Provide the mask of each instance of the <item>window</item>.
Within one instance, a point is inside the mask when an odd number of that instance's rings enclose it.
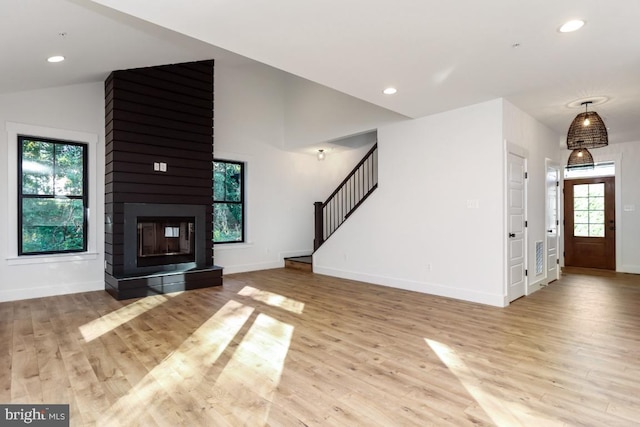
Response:
[[[19,135],[18,140],[18,255],[27,255],[78,252],[87,251],[87,219],[88,197],[87,145],[79,143]]]
[[[574,236],[579,237],[605,237],[605,220],[604,183],[599,183],[595,184],[590,184],[574,185],[573,189],[574,193]]]
[[[240,162],[236,162],[223,160],[214,160],[213,184],[214,188],[213,219],[213,237],[214,243],[225,243],[244,242],[244,164]]]

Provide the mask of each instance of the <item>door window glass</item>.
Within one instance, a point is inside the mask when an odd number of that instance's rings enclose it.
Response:
[[[604,216],[604,183],[598,183],[596,184],[586,184],[574,185],[574,236],[579,237],[605,237]]]

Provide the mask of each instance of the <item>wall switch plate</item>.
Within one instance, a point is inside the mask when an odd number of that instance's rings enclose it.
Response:
[[[159,171],[160,169],[160,164],[158,162],[154,162],[153,167],[154,167],[154,171]]]
[[[167,164],[165,162],[161,162],[160,165],[160,171],[165,172],[167,171]]]

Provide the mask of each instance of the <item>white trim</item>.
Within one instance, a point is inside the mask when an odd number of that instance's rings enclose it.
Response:
[[[448,286],[433,283],[421,282],[397,278],[371,275],[362,273],[319,266],[313,264],[313,272],[317,274],[321,274],[350,280],[354,280],[376,285],[401,289],[426,294],[457,299],[483,304],[500,307],[504,307],[508,305],[506,299],[503,295],[482,293],[466,289],[453,288]]]
[[[509,304],[509,295],[508,293],[509,285],[508,236],[509,232],[508,225],[508,200],[508,158],[511,153],[524,159],[524,170],[528,175],[528,150],[505,139],[504,142],[503,168],[503,255],[504,283],[503,285],[504,299],[507,303],[505,306]],[[524,262],[525,270],[529,270],[528,243],[528,227],[524,227]],[[524,220],[528,222],[528,179],[524,179]],[[524,277],[525,285],[525,296],[530,294],[529,283],[529,278],[526,274]]]
[[[0,302],[4,302],[22,300],[36,298],[70,294],[83,292],[100,291],[104,290],[105,286],[104,281],[94,281],[96,282],[91,282],[71,284],[57,284],[54,286],[50,286],[25,289],[0,290]]]
[[[80,253],[50,254],[46,255],[33,255],[7,258],[7,265],[18,265],[41,264],[83,261],[98,259],[99,254],[95,252],[82,252]]]
[[[561,245],[561,233],[564,229],[560,223],[560,219],[564,219],[563,212],[563,201],[562,194],[564,177],[563,179],[564,168],[558,163],[546,157],[544,166],[545,192],[545,200],[544,223],[545,227],[544,248],[544,274],[545,284],[549,284],[551,282],[560,278],[560,269],[561,251],[563,248]],[[558,223],[556,227],[556,259],[558,260],[556,263],[556,278],[548,278],[548,252],[546,230],[547,223],[546,223],[549,204],[547,189],[547,172],[549,168],[553,168],[557,170],[558,176],[558,182],[556,198],[557,208],[556,212]]]
[[[541,278],[541,279],[531,284],[530,285],[529,283],[527,296],[541,289],[543,285],[546,285],[545,281],[546,279],[545,278]]]
[[[92,213],[97,211],[97,195],[105,190],[97,188],[97,157],[99,136],[98,134],[11,122],[6,122],[8,154],[7,159],[8,209],[7,234],[7,262],[14,264],[22,264],[16,261],[24,258],[18,256],[17,240],[18,240],[17,229],[18,217],[17,200],[18,196],[17,189],[17,168],[18,158],[17,141],[18,135],[25,135],[85,143],[88,150],[88,191],[89,195],[87,221],[87,251],[70,255],[64,254],[61,258],[49,256],[27,256],[32,261],[23,263],[30,264],[51,262],[64,260],[64,256],[88,256],[84,259],[93,259],[90,255],[99,253],[97,246],[98,237],[97,232],[99,218],[92,218]]]
[[[237,273],[241,273],[262,270],[275,269],[284,267],[284,261],[282,258],[281,260],[275,261],[266,262],[254,264],[247,264],[227,266],[222,266],[224,270],[224,275]]]
[[[640,274],[640,265],[621,265],[623,266],[618,266],[617,269],[618,272],[636,274]]]
[[[237,250],[241,250],[254,247],[254,242],[239,242],[237,243],[214,243],[213,247],[214,251],[224,252]]]

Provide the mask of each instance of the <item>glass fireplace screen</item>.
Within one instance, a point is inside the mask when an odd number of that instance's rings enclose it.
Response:
[[[191,217],[139,217],[137,221],[137,248],[138,264],[155,265],[188,262],[195,262],[195,243],[194,238],[195,218]]]

